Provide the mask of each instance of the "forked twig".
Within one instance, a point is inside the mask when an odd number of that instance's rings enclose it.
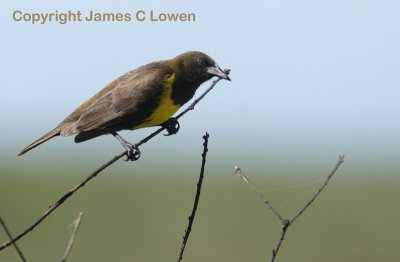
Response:
[[[78,218],[73,222],[74,228],[73,226],[73,231],[71,235],[71,237],[67,246],[66,250],[62,259],[62,262],[66,262],[69,255],[72,249],[73,244],[75,240],[75,238],[77,234],[83,216],[83,212],[79,212]]]
[[[199,202],[202,184],[203,179],[204,175],[204,170],[206,161],[206,157],[208,150],[208,141],[209,135],[207,132],[203,137],[204,141],[203,146],[202,161],[200,173],[199,178],[197,185],[197,189],[195,197],[195,199],[193,207],[191,214],[188,218],[189,222],[188,223],[187,230],[186,228],[185,233],[179,255],[177,261],[180,262],[183,258],[183,254],[190,234],[194,220],[197,209],[198,204]]]
[[[272,205],[269,200],[266,199],[256,188],[240,168],[236,166],[234,169],[235,172],[256,194],[267,206],[270,211],[276,216],[281,223],[281,233],[275,247],[272,251],[272,256],[271,254],[270,262],[276,261],[275,259],[285,238],[288,229],[305,211],[315,200],[321,192],[325,189],[329,182],[340,166],[344,161],[344,155],[340,155],[338,160],[335,166],[324,182],[321,186],[306,203],[292,219],[286,219],[282,216],[279,213]]]
[[[0,223],[4,229],[4,230],[9,238],[12,244],[16,250],[19,256],[23,262],[26,262],[26,260],[22,252],[19,248],[18,246],[13,239],[12,235],[1,216],[0,217]]]
[[[45,219],[49,215],[55,210],[66,200],[71,197],[71,196],[88,182],[95,177],[102,171],[124,156],[128,156],[129,151],[125,151],[115,156],[110,160],[93,172],[64,195],[55,203],[48,208],[45,212],[23,231],[10,240],[5,242],[0,245],[0,251],[9,246],[23,237],[29,232],[31,231]],[[188,111],[193,110],[195,106],[200,100],[204,98],[207,93],[211,91],[214,87],[222,78],[218,78],[213,81],[209,88],[205,90],[203,94],[191,104],[181,113],[175,118],[177,120],[187,113]],[[143,139],[139,142],[135,144],[138,147],[143,144],[147,142],[154,137],[163,131],[166,127],[160,127],[160,128]],[[230,71],[229,69],[225,69],[224,71],[226,75],[229,75]]]

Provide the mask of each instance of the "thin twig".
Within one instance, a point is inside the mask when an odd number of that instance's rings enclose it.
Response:
[[[60,205],[88,182],[95,177],[102,171],[115,162],[121,158],[128,155],[128,151],[124,151],[114,157],[92,173],[74,187],[67,193],[60,198],[57,202],[49,207],[34,223],[30,225],[24,230],[12,239],[0,245],[0,251],[9,246],[23,237],[29,232],[31,231],[45,219],[49,215],[60,206]],[[208,89],[197,99],[175,118],[177,120],[189,111],[194,109],[194,107],[207,93],[211,91],[214,87],[222,78],[217,78],[219,79],[214,80]],[[160,128],[143,139],[139,142],[135,144],[138,147],[143,144],[147,142],[154,137],[163,131],[166,127],[160,127]],[[223,71],[228,75],[230,71],[228,68]]]
[[[344,161],[344,155],[340,155],[338,160],[335,166],[331,172],[327,177],[324,182],[320,187],[313,195],[311,198],[300,210],[292,219],[286,219],[281,216],[272,205],[256,188],[246,176],[238,166],[234,168],[235,173],[239,175],[239,176],[256,194],[267,206],[270,211],[280,220],[281,224],[281,233],[275,247],[272,251],[272,256],[271,254],[270,262],[274,262],[276,257],[285,238],[288,229],[304,212],[315,200],[321,192],[325,189],[329,182],[340,166]]]
[[[270,261],[271,262],[275,261],[275,259],[285,238],[286,233],[288,229],[291,224],[290,224],[289,220],[285,220],[285,221],[281,226],[281,234],[277,242],[276,246],[272,251],[272,253]]]
[[[9,238],[12,244],[16,250],[18,254],[23,262],[26,262],[26,260],[22,252],[17,245],[13,239],[12,235],[5,223],[1,216],[0,217],[0,223],[4,229],[4,230]]]
[[[272,205],[268,199],[260,192],[258,191],[254,185],[250,180],[238,166],[235,166],[234,169],[235,174],[237,174],[250,188],[262,201],[263,203],[267,205],[268,209],[272,212],[281,223],[285,220],[279,213]]]
[[[73,244],[79,228],[83,216],[83,212],[79,212],[78,218],[73,222],[74,227],[73,230],[71,237],[65,252],[63,258],[62,257],[62,262],[66,262],[69,255],[72,249]]]
[[[322,191],[328,184],[333,175],[334,175],[340,166],[344,161],[344,155],[340,155],[337,163],[322,185],[314,194],[301,210],[298,213],[298,214],[293,217],[290,221],[291,224],[300,217],[303,213],[314,201]]]
[[[199,202],[202,184],[203,179],[204,175],[204,170],[206,161],[206,157],[208,150],[208,141],[209,135],[206,131],[206,133],[203,137],[204,141],[203,146],[202,160],[201,169],[198,182],[197,185],[197,189],[195,197],[195,199],[193,207],[191,214],[188,218],[189,222],[188,223],[187,230],[186,228],[185,233],[179,255],[177,261],[180,262],[183,258],[183,254],[190,234],[194,220],[197,209],[198,204]]]
[[[331,172],[327,177],[324,182],[318,190],[313,195],[309,201],[300,210],[293,218],[289,220],[285,220],[283,224],[282,222],[282,227],[281,234],[277,242],[277,246],[273,249],[271,259],[270,261],[273,262],[275,259],[278,253],[282,243],[284,241],[286,233],[289,227],[289,226],[293,225],[294,221],[298,219],[304,212],[314,201],[327,185],[330,180],[344,161],[344,155],[340,155],[338,160],[335,166]]]
[[[49,215],[60,206],[63,202],[69,198],[78,190],[82,187],[88,182],[95,177],[103,170],[121,158],[126,154],[126,152],[122,152],[122,153],[114,157],[92,173],[87,177],[75,186],[69,191],[60,198],[57,202],[52,205],[35,221],[24,230],[16,236],[11,240],[3,243],[1,244],[0,249],[1,250],[9,246],[12,242],[12,241],[16,242],[17,241],[27,234],[27,233],[31,231],[38,225]]]

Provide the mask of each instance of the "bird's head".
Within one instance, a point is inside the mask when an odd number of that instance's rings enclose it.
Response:
[[[210,79],[214,76],[231,81],[229,77],[218,65],[212,58],[205,54],[201,52],[195,51],[191,51],[182,54],[176,57],[172,60],[174,64],[185,79],[187,81],[193,82],[199,85],[204,82]]]

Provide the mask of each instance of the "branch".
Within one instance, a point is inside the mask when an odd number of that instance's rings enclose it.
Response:
[[[274,262],[276,257],[285,238],[288,229],[305,211],[315,200],[319,195],[326,187],[333,176],[344,161],[344,155],[340,155],[338,160],[335,166],[324,182],[319,189],[315,192],[311,198],[300,210],[292,219],[286,219],[280,215],[277,211],[272,205],[256,188],[246,176],[240,168],[236,166],[234,169],[235,173],[239,175],[239,176],[256,194],[267,206],[270,211],[280,220],[281,224],[281,233],[275,247],[272,251],[272,255],[269,262]]]
[[[209,135],[206,131],[206,133],[203,137],[204,141],[203,146],[202,161],[200,174],[199,179],[197,185],[197,189],[195,197],[195,199],[192,211],[190,216],[188,217],[189,221],[187,228],[185,231],[185,236],[184,234],[182,245],[181,247],[179,256],[177,260],[179,262],[183,259],[183,254],[190,234],[194,220],[199,200],[200,196],[202,183],[204,175],[204,169],[206,161],[206,157],[208,150],[208,141]]]
[[[15,248],[18,254],[23,262],[26,262],[26,260],[22,252],[17,245],[13,239],[12,235],[1,216],[0,217],[0,223],[4,229],[12,244]]]
[[[335,166],[322,185],[314,194],[301,210],[298,213],[298,214],[293,217],[290,222],[291,224],[301,216],[304,212],[314,201],[323,190],[328,184],[333,175],[334,175],[340,166],[344,161],[344,155],[340,155],[338,160]]]
[[[88,182],[95,177],[102,171],[122,157],[127,153],[123,152],[110,160],[104,164],[99,168],[92,173],[82,181],[61,197],[57,202],[52,205],[35,221],[24,230],[16,236],[11,240],[3,243],[0,246],[0,250],[1,250],[9,246],[13,242],[17,241],[23,237],[29,232],[31,231],[37,226],[49,215],[55,210],[76,192]]]
[[[285,224],[282,224],[281,230],[281,234],[277,242],[276,246],[272,251],[272,255],[270,261],[271,262],[275,261],[275,259],[285,238],[286,233],[288,229],[291,224],[290,224],[289,220],[285,220]]]
[[[250,180],[238,166],[235,166],[234,169],[235,174],[237,174],[251,189],[262,201],[263,203],[267,205],[268,209],[273,213],[280,222],[282,222],[285,220],[279,213],[272,205],[269,200],[262,195],[263,194],[259,192],[254,185]]]
[[[0,245],[0,251],[9,246],[23,237],[29,232],[31,231],[45,219],[49,215],[56,209],[66,200],[71,197],[74,193],[82,187],[88,182],[95,177],[102,171],[124,156],[128,156],[129,151],[124,151],[114,157],[92,173],[74,187],[67,193],[60,198],[57,202],[52,205],[32,224],[12,239]],[[181,113],[175,118],[177,120],[187,113],[188,111],[193,110],[196,104],[205,97],[206,94],[211,91],[214,87],[222,78],[217,78],[219,79],[214,80],[208,89],[197,99],[191,104]],[[138,147],[143,144],[148,142],[151,139],[163,131],[166,127],[160,127],[160,128],[143,139],[139,142],[135,144]],[[229,75],[230,70],[225,68],[224,72]]]
[[[67,248],[62,259],[62,262],[66,262],[69,255],[72,249],[73,244],[79,228],[83,216],[83,212],[79,212],[78,218],[73,222],[74,227],[73,230],[70,240],[67,246]]]

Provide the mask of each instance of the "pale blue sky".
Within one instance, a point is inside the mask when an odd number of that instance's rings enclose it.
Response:
[[[224,68],[232,68],[232,82],[222,82],[195,110],[181,121],[181,134],[172,138],[159,138],[146,148],[146,154],[165,154],[159,147],[171,147],[175,142],[188,150],[197,150],[200,143],[199,139],[206,129],[210,132],[216,158],[229,165],[240,164],[251,166],[255,163],[268,163],[276,168],[286,165],[311,164],[317,162],[329,167],[339,153],[346,153],[353,170],[376,170],[376,174],[396,174],[400,169],[398,162],[400,154],[400,47],[400,1],[224,1],[122,1],[25,1],[2,1],[0,13],[1,86],[2,100],[0,114],[2,125],[1,147],[8,149],[0,154],[7,161],[15,160],[14,153],[52,128],[81,103],[118,76],[143,64],[159,59],[167,59],[188,50],[198,50],[208,53]],[[139,9],[161,12],[195,12],[198,20],[193,23],[153,23],[149,22],[103,23],[86,23],[33,25],[14,22],[11,15],[17,9],[27,12],[47,12],[72,10],[108,12],[134,12]],[[44,152],[51,154],[64,150],[78,155],[96,151],[96,157],[102,159],[98,152],[111,146],[114,152],[122,151],[112,137],[106,137],[77,146],[69,139],[55,139],[28,154],[23,160],[40,158]],[[133,142],[149,131],[135,133],[124,132],[124,136]]]

